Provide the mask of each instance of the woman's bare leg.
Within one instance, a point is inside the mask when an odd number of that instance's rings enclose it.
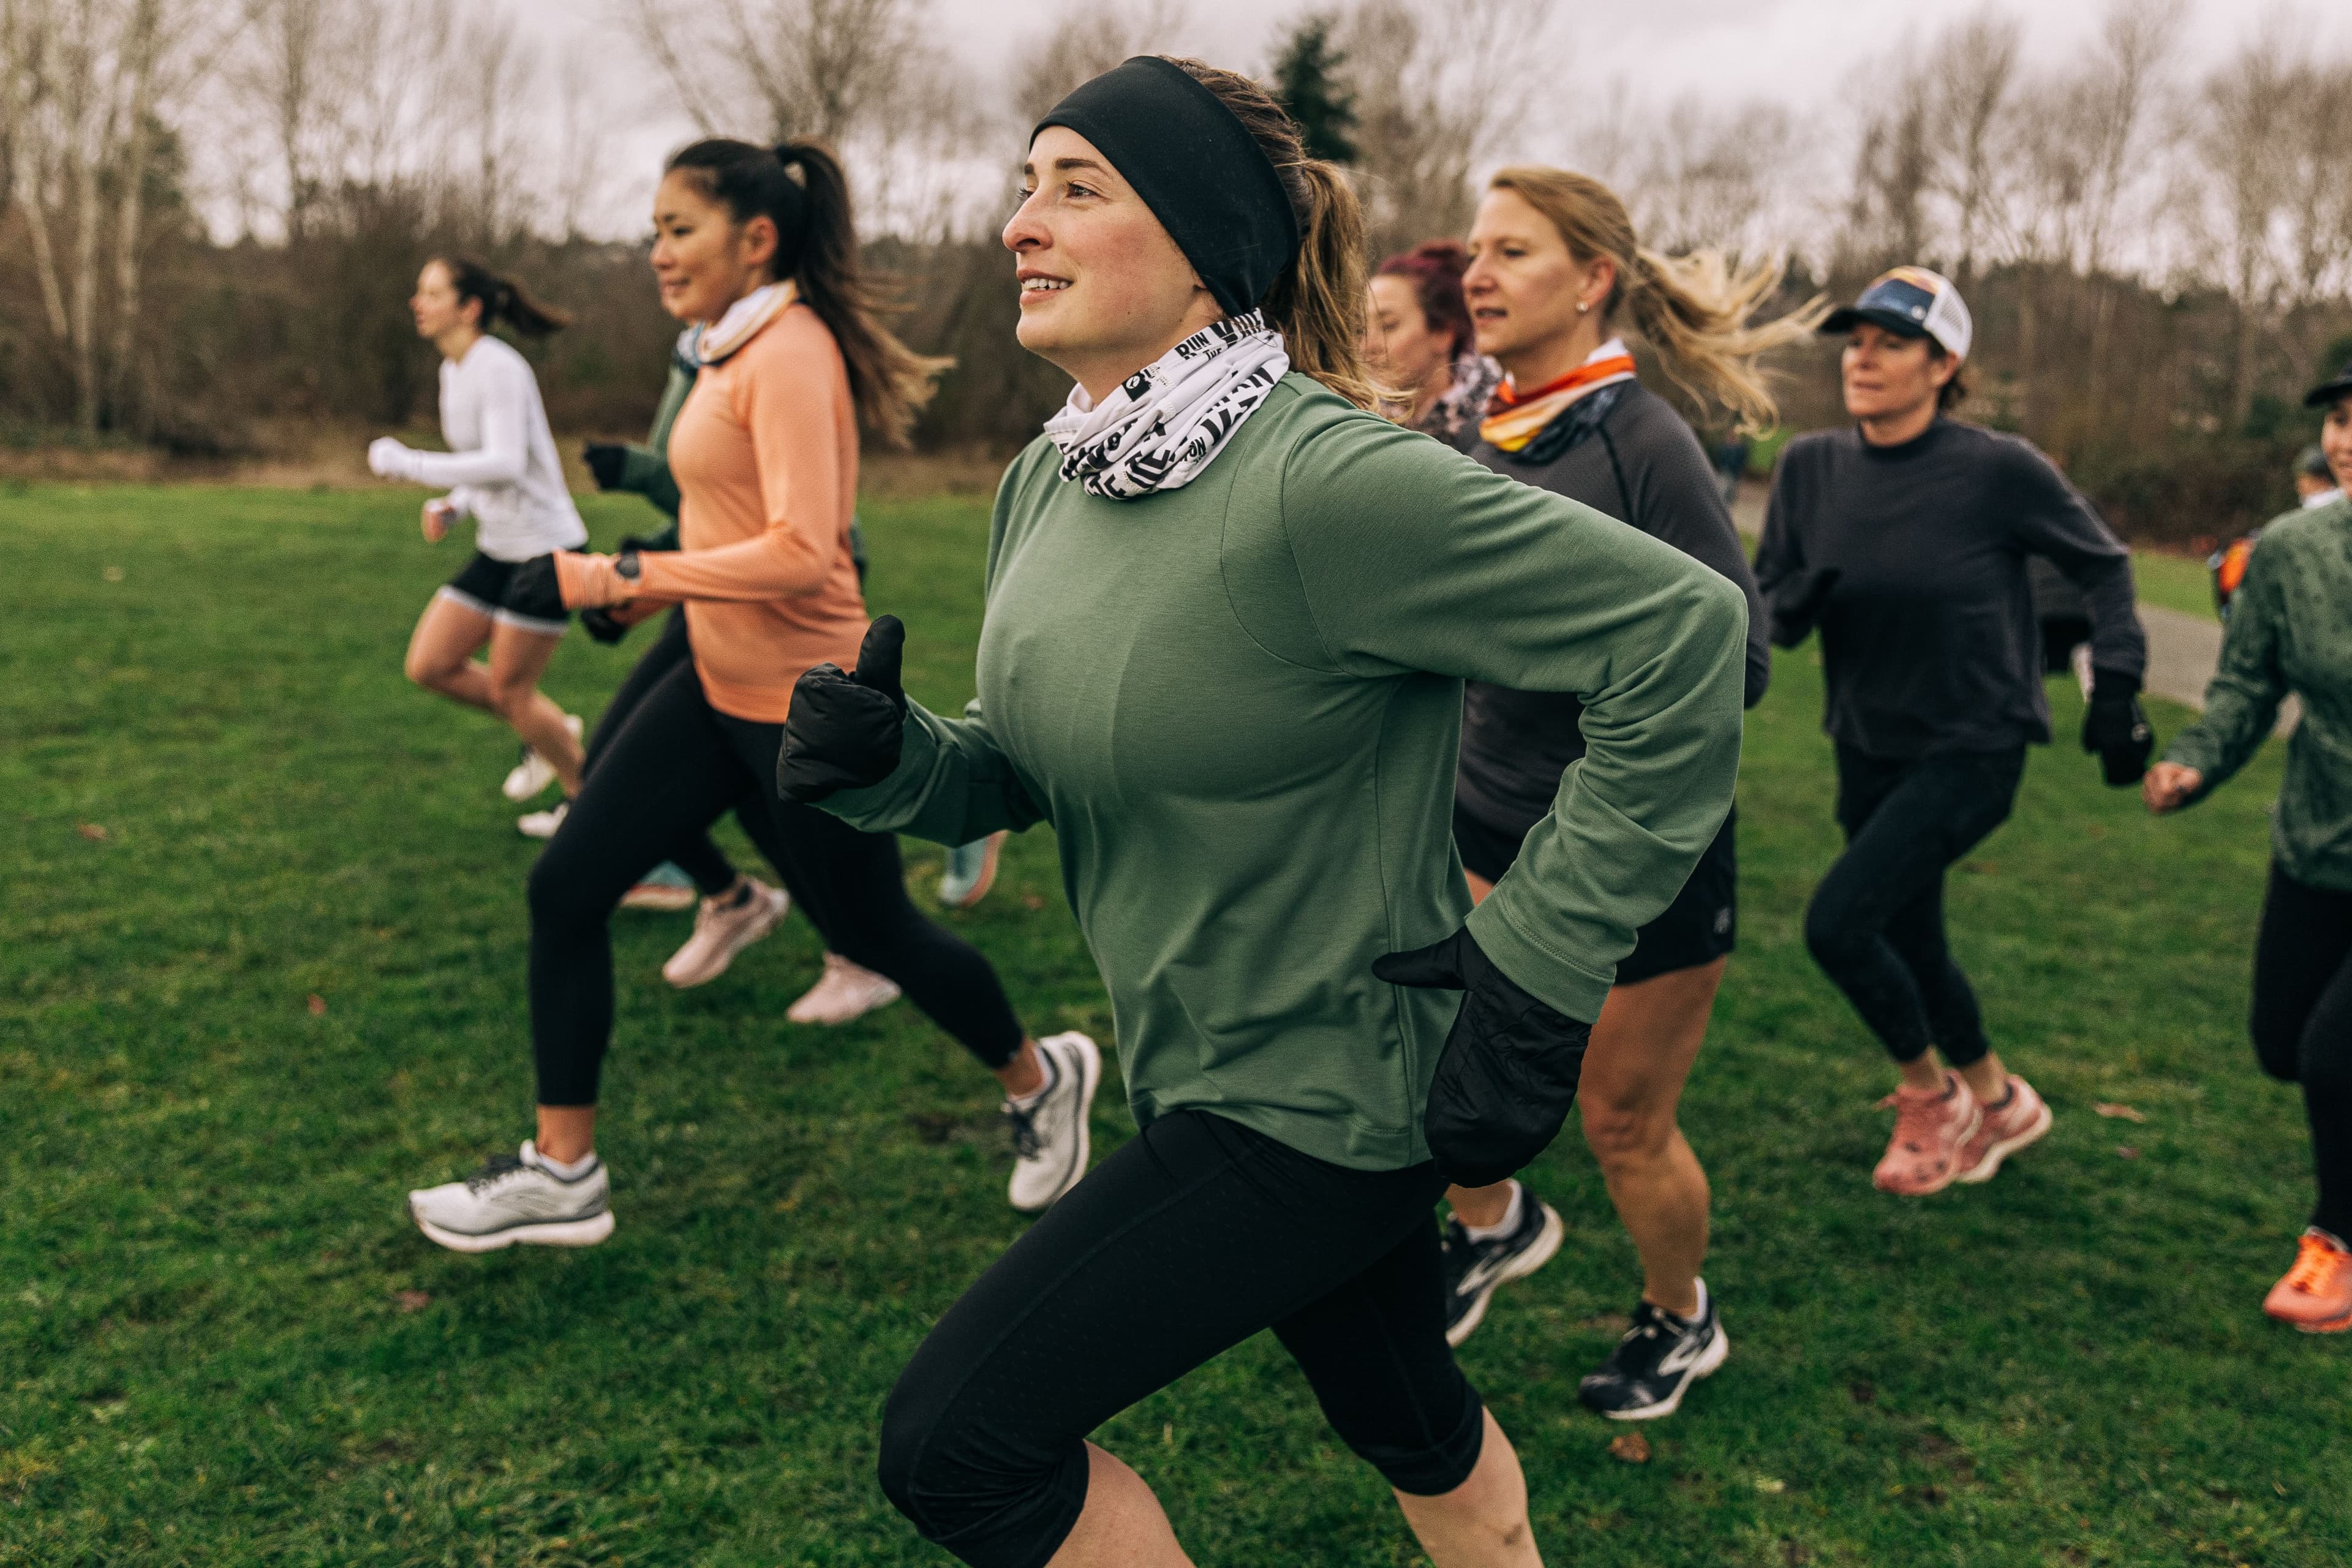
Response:
[[[562,710],[536,688],[561,639],[561,634],[549,635],[499,622],[492,631],[486,677],[492,709],[553,768],[567,799],[578,794],[583,755],[581,742],[572,736]]]
[[[404,675],[413,683],[457,701],[488,711],[495,711],[488,698],[486,668],[472,658],[490,642],[495,623],[490,616],[437,594],[429,603],[415,626],[404,661]]]
[[[1086,1445],[1089,1465],[1086,1502],[1077,1522],[1045,1568],[1194,1568],[1178,1542],[1169,1521],[1148,1484],[1122,1461],[1090,1442]]]
[[[1491,1412],[1486,1412],[1481,1454],[1470,1476],[1454,1490],[1433,1497],[1394,1493],[1410,1527],[1436,1568],[1540,1568],[1541,1561],[1528,1517],[1526,1482],[1515,1451]]]
[[[537,1133],[534,1142],[539,1153],[568,1163],[585,1156],[593,1147],[593,1128],[596,1117],[596,1106],[557,1106],[541,1105],[537,1107]]]

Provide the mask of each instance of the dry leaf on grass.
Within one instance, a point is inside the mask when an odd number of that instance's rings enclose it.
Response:
[[[87,840],[94,842],[105,842],[108,837],[108,831],[102,825],[84,823],[77,826],[77,833]]]
[[[314,993],[308,995],[307,1004],[308,1010],[314,1016],[322,1016],[328,1011],[327,1004],[322,995]]]
[[[415,1289],[404,1289],[395,1292],[394,1299],[400,1311],[409,1313],[419,1311],[430,1304],[432,1298],[429,1292]]]
[[[2139,1157],[2140,1151],[2134,1146],[2119,1145],[2116,1151],[2117,1155],[2126,1159],[2136,1159]]]
[[[2103,1118],[2125,1120],[2136,1123],[2144,1123],[2147,1120],[2146,1114],[2132,1107],[2119,1103],[2103,1102],[2094,1102],[2092,1108],[2095,1114]]]
[[[1613,1458],[1629,1464],[1643,1464],[1649,1462],[1652,1457],[1651,1446],[1645,1436],[1639,1433],[1628,1433],[1613,1438],[1609,1445],[1609,1451]]]

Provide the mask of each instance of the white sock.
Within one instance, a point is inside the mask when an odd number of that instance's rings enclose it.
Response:
[[[575,1161],[568,1162],[557,1160],[534,1148],[538,1162],[551,1173],[565,1181],[576,1180],[589,1173],[597,1164],[597,1156],[592,1149]]]
[[[1524,1188],[1515,1179],[1511,1184],[1511,1198],[1504,1215],[1495,1225],[1483,1226],[1465,1225],[1465,1233],[1474,1243],[1483,1243],[1501,1238],[1514,1230],[1521,1223],[1525,1198]]]
[[[1051,1054],[1041,1047],[1036,1053],[1044,1074],[1044,1080],[1040,1087],[1025,1095],[1014,1096],[1007,1094],[1007,1102],[1017,1110],[1025,1111],[1034,1109],[1055,1086],[1058,1080],[1058,1070]]]

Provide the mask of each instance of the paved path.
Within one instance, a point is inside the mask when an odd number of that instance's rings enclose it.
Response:
[[[2142,604],[2137,612],[2148,642],[2149,660],[2144,684],[2149,693],[2201,711],[2206,689],[2217,668],[2222,628],[2214,621],[2160,606]],[[1743,484],[1733,510],[1737,526],[1751,538],[1761,532],[1768,490],[1764,485],[1751,481]],[[2299,712],[2292,697],[2283,706],[2274,734],[2284,736],[2292,731]]]

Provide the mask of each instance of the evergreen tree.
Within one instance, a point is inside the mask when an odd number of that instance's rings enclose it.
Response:
[[[1356,124],[1356,95],[1339,74],[1348,57],[1332,44],[1336,13],[1311,13],[1297,21],[1284,39],[1274,64],[1272,93],[1299,127],[1307,156],[1340,163],[1352,163],[1359,154],[1350,134]]]

